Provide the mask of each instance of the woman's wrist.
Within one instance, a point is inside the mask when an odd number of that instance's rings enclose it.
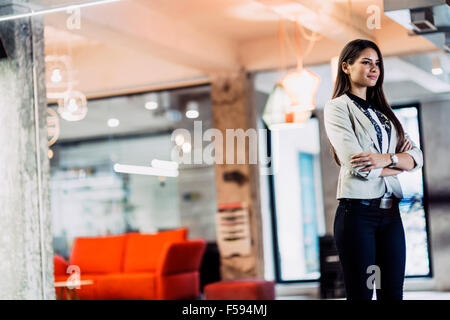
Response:
[[[393,162],[392,163],[391,155],[388,153],[384,154],[383,153],[385,160],[385,164],[384,168],[386,168],[390,166]]]

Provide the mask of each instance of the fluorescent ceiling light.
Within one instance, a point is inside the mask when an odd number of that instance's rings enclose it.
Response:
[[[177,170],[178,168],[178,163],[173,161],[167,161],[155,159],[153,159],[151,163],[152,167],[160,169],[173,170]]]
[[[170,170],[158,168],[149,167],[145,166],[125,165],[116,163],[114,166],[114,171],[120,173],[134,174],[147,175],[160,176],[173,177],[177,177],[179,173],[178,170]]]
[[[71,10],[79,8],[92,6],[121,1],[119,0],[100,0],[96,1],[89,1],[77,4],[67,5],[46,9],[35,11],[30,7],[32,11],[27,13],[16,14],[0,17],[0,22],[3,21],[11,20],[28,17],[46,14],[50,13],[54,13],[64,11]]]

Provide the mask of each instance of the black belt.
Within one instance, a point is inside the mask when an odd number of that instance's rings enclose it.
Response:
[[[366,199],[355,199],[345,198],[339,199],[342,201],[348,203],[352,203],[361,204],[368,207],[372,207],[385,209],[389,209],[393,207],[393,205],[397,205],[400,201],[399,199],[395,197],[390,197],[392,198],[388,198]]]

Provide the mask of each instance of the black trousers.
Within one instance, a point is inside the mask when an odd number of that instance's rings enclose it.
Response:
[[[347,300],[372,300],[373,292],[375,286],[377,300],[403,300],[403,287],[405,271],[406,250],[404,230],[399,210],[398,204],[393,205],[391,209],[382,209],[375,207],[371,207],[361,203],[351,203],[341,200],[337,209],[334,224],[334,236],[343,271]]]

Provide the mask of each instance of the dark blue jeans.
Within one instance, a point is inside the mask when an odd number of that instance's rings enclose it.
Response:
[[[372,300],[373,291],[372,287],[376,287],[377,300],[402,300],[405,269],[406,251],[404,231],[398,205],[394,205],[389,209],[382,209],[374,207],[370,207],[360,203],[351,203],[340,201],[336,214],[334,224],[334,236],[343,271],[347,297],[348,300]],[[369,284],[377,273],[379,281],[375,286]],[[375,271],[378,266],[380,272]]]

